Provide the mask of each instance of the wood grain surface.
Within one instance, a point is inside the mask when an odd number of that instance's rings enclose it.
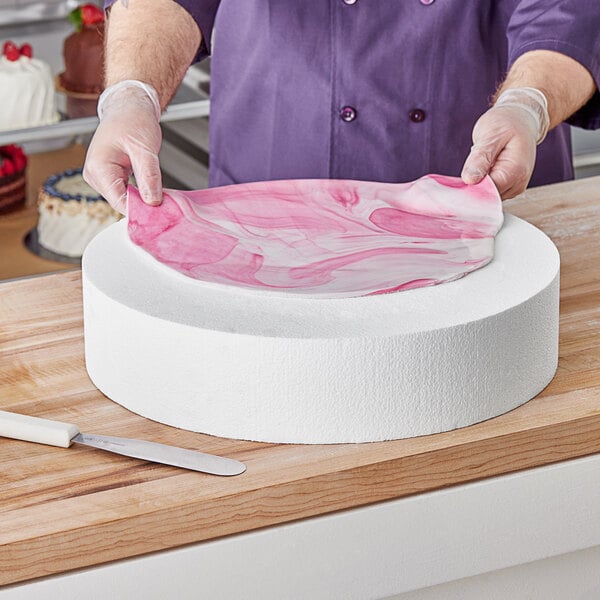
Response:
[[[82,447],[65,449],[0,439],[0,586],[82,567],[431,490],[598,452],[600,443],[600,177],[535,189],[504,205],[506,210],[539,226],[555,241],[561,253],[561,315],[559,371],[551,384],[534,400],[498,418],[447,433],[393,442],[343,445],[273,445],[224,439],[179,430],[144,419],[111,402],[93,387],[84,369],[80,273],[75,271],[26,279],[0,284],[0,409],[76,423],[82,431],[143,438],[237,458],[247,463],[247,472],[239,477],[221,478],[140,461]]]

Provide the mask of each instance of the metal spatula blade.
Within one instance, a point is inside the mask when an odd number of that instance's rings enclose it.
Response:
[[[6,437],[68,448],[73,443],[83,444],[111,452],[135,458],[215,475],[226,476],[239,475],[247,469],[242,462],[236,460],[186,449],[143,440],[80,433],[79,429],[76,425],[13,413],[0,410],[0,437]]]

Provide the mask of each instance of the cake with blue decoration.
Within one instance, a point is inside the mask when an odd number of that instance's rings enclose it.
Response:
[[[38,197],[38,207],[39,217],[37,227],[38,243],[48,250],[61,255],[71,257],[80,257],[86,246],[96,234],[120,219],[121,215],[110,206],[107,201],[84,181],[81,167],[52,175],[42,184]]]

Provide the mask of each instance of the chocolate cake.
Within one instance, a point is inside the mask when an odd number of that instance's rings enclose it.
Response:
[[[59,77],[61,85],[66,91],[89,94],[99,94],[103,89],[103,83],[104,61],[103,56],[104,22],[86,26],[75,32],[65,39],[63,51],[65,70]]]
[[[69,19],[75,26],[76,30],[65,39],[63,47],[64,71],[57,77],[57,87],[67,95],[67,114],[70,118],[74,118],[95,115],[98,96],[103,91],[104,67],[104,33],[105,29],[104,14],[96,5],[87,4],[77,8],[70,13]]]
[[[24,205],[26,196],[26,181],[25,174],[27,163],[27,158],[20,146],[12,145],[7,146],[0,146],[0,214],[8,212]]]

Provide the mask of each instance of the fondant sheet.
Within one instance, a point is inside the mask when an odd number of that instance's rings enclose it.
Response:
[[[399,291],[451,281],[485,265],[492,259],[494,237],[503,223],[500,197],[491,179],[487,177],[476,185],[466,185],[458,178],[429,174],[414,182],[398,184],[340,180],[291,180],[259,182],[193,191],[165,190],[163,203],[157,207],[145,204],[134,186],[128,190],[128,228],[131,239],[160,262],[190,277],[211,283],[228,284],[265,292],[275,292],[325,298],[348,297]]]

